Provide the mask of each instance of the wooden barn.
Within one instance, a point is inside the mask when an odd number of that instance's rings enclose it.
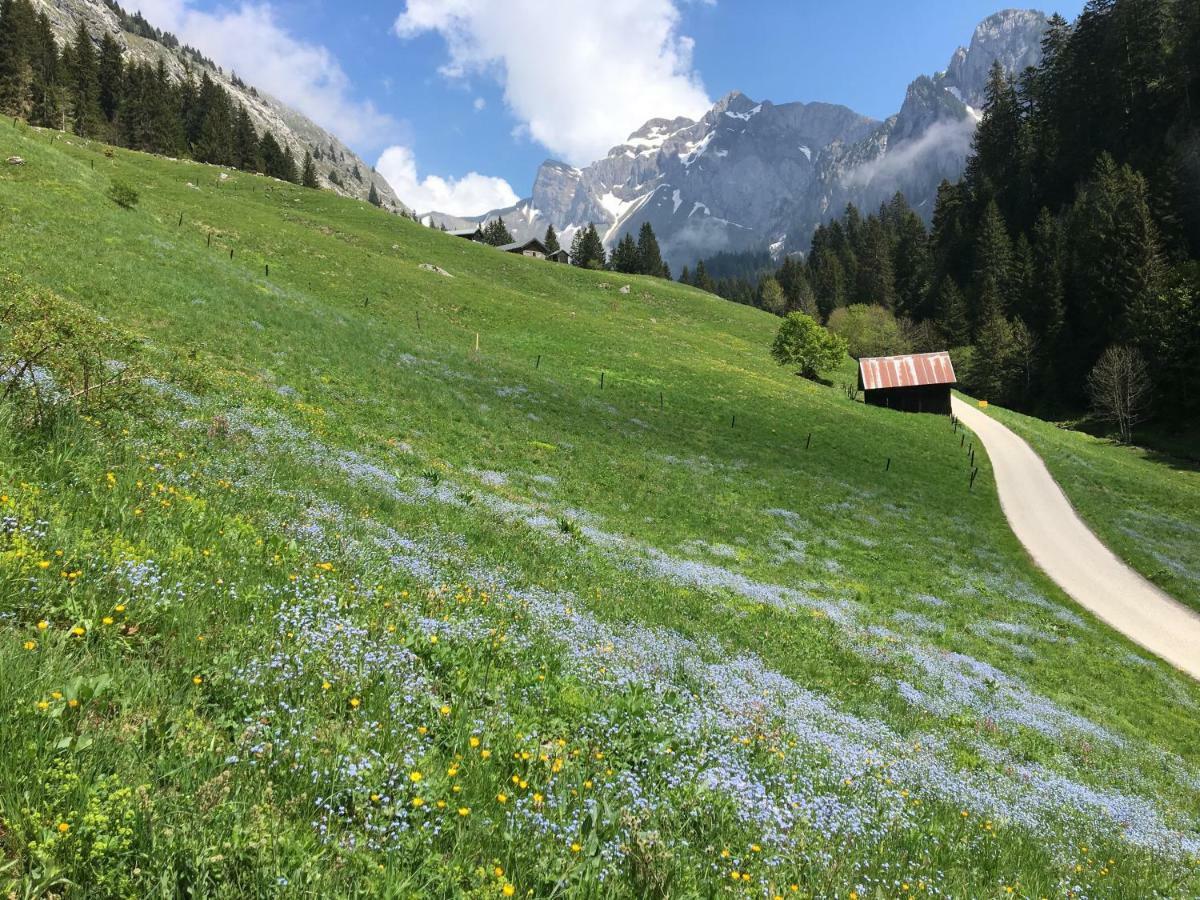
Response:
[[[951,415],[951,391],[957,381],[949,353],[939,352],[878,358],[864,358],[859,361],[859,385],[868,404],[901,411]]]

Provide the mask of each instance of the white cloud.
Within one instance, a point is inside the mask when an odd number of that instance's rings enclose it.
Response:
[[[446,179],[436,176],[419,177],[415,156],[409,147],[393,146],[384,151],[375,168],[390,184],[398,197],[411,208],[420,213],[435,211],[457,216],[470,216],[515,205],[520,200],[507,181],[473,172],[459,179]]]
[[[394,28],[403,39],[434,31],[445,39],[450,58],[441,71],[448,78],[463,78],[471,74],[489,74],[503,85],[506,102],[529,136],[576,166],[593,162],[651,117],[700,116],[711,104],[692,63],[693,41],[680,33],[679,0],[560,0],[552,5],[540,0],[408,0]]]
[[[870,185],[885,188],[915,171],[919,165],[934,163],[949,171],[959,167],[969,154],[977,123],[974,118],[966,117],[959,120],[943,120],[935,123],[918,138],[889,148],[885,155],[851,170],[843,179],[845,184],[856,187]]]
[[[477,111],[483,111],[486,107],[486,100],[481,97],[477,97],[474,101],[474,109]]]
[[[297,39],[278,22],[269,3],[246,2],[210,13],[193,7],[194,0],[137,0],[124,6],[140,10],[153,25],[176,34],[185,43],[196,47],[226,69],[235,71],[248,83],[271,94],[329,130],[350,145],[375,149],[399,138],[401,126],[394,118],[378,110],[372,103],[354,98],[352,83],[334,56],[324,47]]]

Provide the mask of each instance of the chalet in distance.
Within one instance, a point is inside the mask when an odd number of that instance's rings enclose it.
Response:
[[[859,388],[864,391],[865,401],[870,404],[900,411],[951,415],[951,391],[957,380],[948,351],[877,358],[864,358],[859,361]]]
[[[527,241],[511,243],[497,248],[502,251],[537,259],[549,260],[556,263],[569,264],[570,260],[569,254],[564,248],[550,253],[542,241],[535,238]],[[480,243],[484,243],[482,227],[478,226],[476,228],[450,231],[448,235]]]

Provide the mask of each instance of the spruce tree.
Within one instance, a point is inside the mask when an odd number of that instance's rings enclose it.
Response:
[[[704,291],[711,293],[715,293],[715,284],[710,276],[708,275],[704,260],[700,260],[697,264],[694,277],[694,286]]]
[[[98,62],[99,102],[100,108],[105,120],[110,126],[115,123],[122,97],[124,70],[120,46],[107,30],[102,39]]]
[[[937,326],[947,348],[957,348],[967,346],[970,341],[971,331],[967,307],[962,292],[951,278],[943,277],[939,283],[936,293]]]
[[[233,143],[232,150],[233,163],[237,168],[248,171],[256,171],[259,166],[259,140],[248,112],[243,105],[239,104],[235,116],[232,139]]]
[[[316,168],[311,151],[306,151],[303,168],[302,181],[302,185],[307,188],[318,189],[319,185]]]
[[[80,19],[69,57],[69,91],[70,113],[74,132],[83,137],[96,137],[102,117],[99,105],[99,77],[97,55],[85,23]]]
[[[372,181],[368,196],[368,202],[372,205],[378,207],[382,207],[382,201],[374,183]]]
[[[645,221],[640,230],[636,248],[637,258],[637,266],[636,271],[641,274],[657,277],[663,277],[665,268],[656,236],[650,223]]]
[[[515,242],[514,238],[501,217],[490,221],[486,224],[483,230],[483,234],[484,242],[492,246],[498,247],[507,245]]]
[[[34,98],[34,69],[30,55],[35,43],[35,17],[29,0],[1,0],[0,5],[0,112],[8,116],[27,116],[32,106]]]
[[[48,16],[44,12],[38,16],[34,29],[34,36],[30,59],[32,71],[33,99],[29,117],[30,123],[43,127],[56,127],[62,123],[62,66],[58,48]],[[0,24],[0,34],[5,29]],[[0,58],[4,52],[0,50]]]
[[[635,244],[631,235],[627,232],[618,243],[612,254],[610,265],[613,271],[623,274],[641,274],[641,260],[638,245]]]
[[[558,237],[553,225],[551,223],[547,228],[543,242],[547,250],[548,254],[555,254],[561,249]]]
[[[689,285],[692,283],[689,267],[685,265],[682,270],[678,279],[679,283]]]
[[[974,295],[973,320],[977,328],[994,316],[1004,317],[1009,310],[1012,267],[1012,251],[1011,242],[997,203],[993,200],[987,204],[980,226],[975,248],[973,277]]]

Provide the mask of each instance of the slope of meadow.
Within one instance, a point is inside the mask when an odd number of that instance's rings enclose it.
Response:
[[[69,311],[88,334],[118,327],[135,338],[112,356],[135,386],[79,413],[64,399],[66,375],[41,365],[38,390],[59,404],[46,427],[29,428],[26,406],[0,405],[0,814],[0,885],[77,896],[338,896],[1186,896],[1200,891],[1200,688],[1079,610],[1031,567],[1003,522],[984,457],[973,493],[961,440],[944,420],[874,410],[779,371],[766,352],[776,320],[669,283],[587,272],[501,255],[337,197],[204,166],[140,156],[3,125],[0,157],[19,153],[27,165],[0,169],[3,313],[43,307]],[[141,204],[125,211],[105,196],[113,176],[136,185]]]

